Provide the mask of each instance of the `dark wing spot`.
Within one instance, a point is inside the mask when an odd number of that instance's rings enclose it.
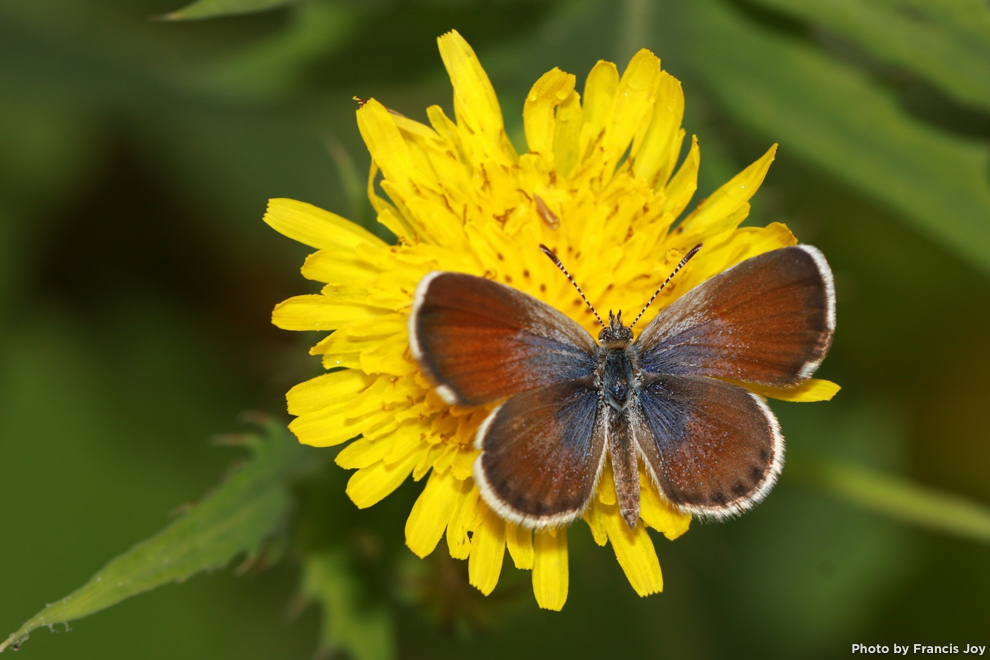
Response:
[[[748,492],[750,488],[745,484],[741,481],[737,481],[732,487],[733,493],[738,496],[742,496]]]
[[[727,498],[724,492],[718,491],[709,496],[710,501],[715,504],[724,505],[728,502]]]
[[[763,477],[764,473],[764,468],[760,466],[753,466],[750,470],[750,477],[755,485],[756,484],[759,483]]]

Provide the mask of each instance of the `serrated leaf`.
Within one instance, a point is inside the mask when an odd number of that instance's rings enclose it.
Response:
[[[393,629],[391,616],[385,607],[363,601],[361,586],[353,575],[344,551],[327,550],[309,556],[304,563],[303,594],[321,606],[321,648],[329,652],[344,651],[356,660],[389,660],[395,656]]]
[[[66,597],[47,606],[0,644],[0,652],[9,647],[16,649],[35,628],[64,623],[90,615],[133,596],[170,582],[182,581],[199,572],[223,567],[238,556],[252,557],[284,522],[291,508],[289,486],[293,478],[309,466],[312,455],[282,428],[271,426],[268,439],[250,436],[244,440],[254,453],[251,459],[197,505],[156,535],[138,544],[106,565],[83,586]]]
[[[719,1],[706,0],[683,4],[691,61],[712,92],[734,116],[780,144],[782,153],[792,150],[840,179],[898,210],[901,218],[932,239],[955,252],[985,274],[990,276],[990,187],[987,182],[988,151],[984,144],[972,143],[928,125],[906,114],[890,94],[869,82],[861,72],[825,56],[809,44],[761,27]]]
[[[855,505],[910,524],[984,543],[990,543],[990,508],[955,494],[943,492],[865,467],[833,459],[820,459],[791,462],[792,472],[837,497]]]
[[[936,2],[913,2],[909,0],[818,0],[811,2],[800,0],[749,0],[829,29],[846,37],[879,59],[901,66],[924,78],[964,103],[990,107],[990,8],[983,2],[956,0],[952,3]]]
[[[162,20],[184,20],[203,19],[223,16],[259,12],[296,2],[299,0],[198,0],[180,9],[162,16]]]

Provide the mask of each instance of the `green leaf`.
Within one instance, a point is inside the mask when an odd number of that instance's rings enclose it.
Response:
[[[344,551],[327,550],[309,556],[304,564],[303,594],[318,603],[322,609],[321,648],[327,652],[344,651],[356,660],[388,660],[395,656],[393,625],[389,611],[382,605],[365,602],[362,588],[355,576]]]
[[[16,649],[35,628],[64,623],[90,615],[135,595],[174,581],[182,581],[199,572],[223,567],[236,557],[243,555],[254,557],[265,542],[284,524],[292,503],[288,487],[292,479],[309,467],[312,455],[282,428],[271,425],[267,430],[270,437],[265,439],[255,436],[244,437],[245,444],[252,449],[254,457],[202,501],[162,531],[114,559],[92,577],[86,584],[66,597],[47,606],[0,644],[0,652],[9,647]]]
[[[845,461],[831,459],[805,460],[790,465],[792,472],[837,497],[858,506],[910,524],[984,543],[990,543],[990,508],[955,494],[947,493]]]
[[[915,2],[908,0],[818,0],[811,2],[800,0],[749,0],[827,28],[848,38],[878,58],[903,67],[923,77],[964,103],[990,107],[990,8],[983,2],[960,0],[953,2]]]
[[[945,133],[906,114],[891,95],[870,83],[861,72],[829,58],[810,45],[757,25],[720,1],[704,0],[681,5],[688,30],[682,37],[698,74],[708,85],[712,94],[743,122],[781,144],[781,154],[792,150],[840,179],[900,211],[901,217],[923,234],[949,248],[986,274],[990,275],[990,191],[987,181],[988,148]]]
[[[343,46],[351,35],[356,23],[357,12],[352,7],[329,3],[311,3],[297,7],[290,14],[284,27],[275,33],[218,59],[201,65],[194,80],[206,94],[222,93],[233,96],[260,98],[280,98],[303,87],[306,76],[314,62],[324,60]]]
[[[198,0],[180,9],[162,16],[161,20],[184,20],[203,19],[224,16],[264,11],[295,2],[297,0]]]

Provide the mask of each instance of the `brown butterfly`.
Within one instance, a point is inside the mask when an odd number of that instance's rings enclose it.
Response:
[[[727,380],[779,387],[799,385],[816,371],[830,347],[835,325],[834,285],[831,271],[822,253],[813,246],[800,245],[774,250],[744,261],[693,288],[662,310],[634,340],[632,328],[611,312],[596,341],[577,323],[550,306],[511,287],[482,278],[451,272],[429,272],[418,285],[408,324],[412,354],[443,400],[453,405],[479,405],[504,400],[479,427],[475,442],[480,451],[473,472],[484,501],[504,519],[529,527],[541,528],[568,524],[583,513],[595,493],[608,452],[620,511],[631,528],[636,526],[640,508],[639,460],[661,494],[680,510],[711,518],[725,518],[747,510],[767,496],[783,466],[784,443],[776,418],[761,397]],[[672,277],[701,246],[686,254]],[[543,248],[574,283],[555,255]]]

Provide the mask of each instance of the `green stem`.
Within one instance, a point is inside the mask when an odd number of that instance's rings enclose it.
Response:
[[[637,52],[645,46],[647,36],[646,32],[651,6],[651,0],[624,0],[621,7],[621,21],[619,29],[618,46],[618,60],[621,67]]]
[[[990,509],[986,506],[963,497],[913,483],[908,480],[884,474],[865,467],[830,459],[792,460],[789,465],[792,474],[835,496],[852,504],[910,524],[984,543],[990,543]]]

